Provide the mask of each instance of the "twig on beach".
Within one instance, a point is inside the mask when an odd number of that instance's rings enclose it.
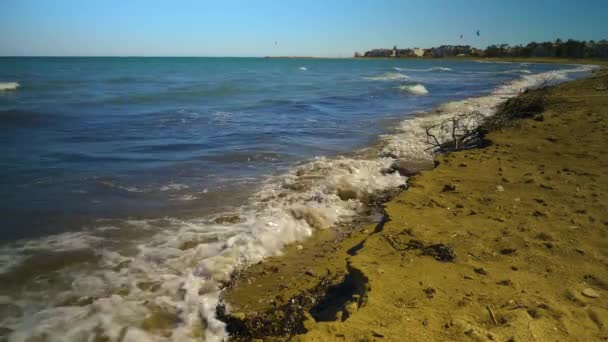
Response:
[[[490,306],[491,305],[486,305],[486,307],[492,320],[495,325],[498,325],[498,323]]]
[[[467,254],[477,260],[480,260],[480,258],[472,253],[468,252],[467,253]]]
[[[476,147],[480,144],[481,138],[481,133],[478,126],[484,121],[484,116],[478,112],[471,112],[473,113],[462,114],[449,118],[431,126],[425,127],[425,131],[427,136],[427,143],[432,146],[428,147],[435,152],[443,153]]]

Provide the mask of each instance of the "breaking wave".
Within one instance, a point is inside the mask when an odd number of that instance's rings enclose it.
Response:
[[[189,186],[185,184],[175,183],[171,183],[160,187],[160,191],[171,191],[187,189],[189,188]]]
[[[17,82],[0,82],[0,91],[4,91],[15,90],[20,87],[20,84]]]
[[[398,86],[398,89],[411,94],[414,95],[424,95],[428,94],[428,90],[427,89],[424,85],[420,84],[416,84],[412,85],[404,85]]]
[[[420,72],[424,72],[441,71],[452,71],[452,69],[451,68],[443,67],[435,67],[424,69],[412,69],[404,68],[394,67],[395,70],[400,71]]]
[[[121,227],[112,222],[100,222],[99,226],[80,233],[67,233],[41,239],[17,242],[0,248],[0,259],[6,267],[0,270],[0,280],[4,286],[21,283],[25,277],[31,277],[33,285],[24,286],[19,295],[0,295],[0,305],[11,306],[0,325],[12,331],[9,340],[22,341],[39,337],[51,341],[78,341],[99,339],[129,341],[187,341],[192,340],[221,341],[227,338],[223,323],[215,318],[215,309],[218,303],[222,286],[234,271],[273,255],[279,255],[286,244],[308,238],[314,231],[349,221],[365,212],[370,197],[406,184],[406,177],[394,171],[394,164],[403,162],[432,164],[432,156],[428,148],[424,127],[441,120],[474,110],[488,117],[495,112],[496,106],[525,89],[535,87],[550,79],[560,82],[568,78],[567,73],[589,71],[591,67],[586,67],[528,75],[495,89],[490,95],[444,104],[426,115],[402,121],[393,133],[382,136],[373,153],[355,153],[352,157],[316,158],[293,169],[285,174],[269,178],[245,206],[214,216],[186,220],[171,218],[152,220],[132,220],[123,222]],[[65,255],[86,259],[85,263],[55,262],[52,275],[45,275],[39,267],[45,263],[30,261],[34,254],[47,255],[49,260],[66,260]]]
[[[406,75],[401,73],[383,73],[385,74],[374,76],[366,77],[367,80],[380,81],[391,81],[408,79],[410,78]]]

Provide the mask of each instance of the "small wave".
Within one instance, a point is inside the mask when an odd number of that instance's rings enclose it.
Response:
[[[175,183],[171,183],[161,187],[159,190],[162,191],[176,191],[186,189],[190,188],[189,187],[189,186],[185,184]]]
[[[17,82],[0,82],[0,91],[4,91],[15,90],[20,87],[20,84]]]
[[[498,71],[472,71],[469,73],[480,74],[487,74],[491,75],[504,74],[532,74],[531,70],[525,69],[508,69],[510,70]]]
[[[385,74],[374,76],[366,77],[367,80],[380,81],[391,81],[408,79],[410,78],[406,75],[401,73],[385,73]]]
[[[435,67],[424,69],[412,69],[404,68],[394,67],[395,70],[400,71],[419,72],[423,72],[442,71],[454,71],[450,68],[446,67]]]
[[[172,199],[172,200],[181,201],[191,201],[199,199],[200,198],[196,196],[191,194],[185,194],[187,195],[183,195],[173,198]]]
[[[417,84],[413,85],[404,85],[398,86],[398,89],[411,94],[414,95],[424,95],[428,94],[428,90],[427,89],[424,85],[420,84]]]
[[[307,71],[307,68],[304,66],[303,66],[299,68],[299,70],[306,71]]]

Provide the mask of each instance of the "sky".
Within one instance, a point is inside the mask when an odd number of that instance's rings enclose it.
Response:
[[[300,0],[98,0],[0,0],[0,55],[9,56],[297,56],[350,57],[355,52],[384,47],[430,47],[445,44],[464,44],[481,47],[497,43],[517,44],[538,41],[572,38],[582,40],[608,39],[608,0]],[[480,36],[474,34],[479,28]]]

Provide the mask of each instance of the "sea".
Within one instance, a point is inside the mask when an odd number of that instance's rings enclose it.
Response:
[[[408,178],[390,169],[397,162],[425,163],[433,160],[424,128],[447,118],[474,112],[489,117],[501,103],[527,89],[587,76],[592,66],[522,63],[502,63],[456,60],[369,59],[181,58],[56,58],[0,58],[0,341],[221,341],[227,338],[224,323],[214,317],[223,286],[234,271],[280,253],[284,245],[309,238],[316,230],[333,228],[367,214],[368,198],[405,185]]]

